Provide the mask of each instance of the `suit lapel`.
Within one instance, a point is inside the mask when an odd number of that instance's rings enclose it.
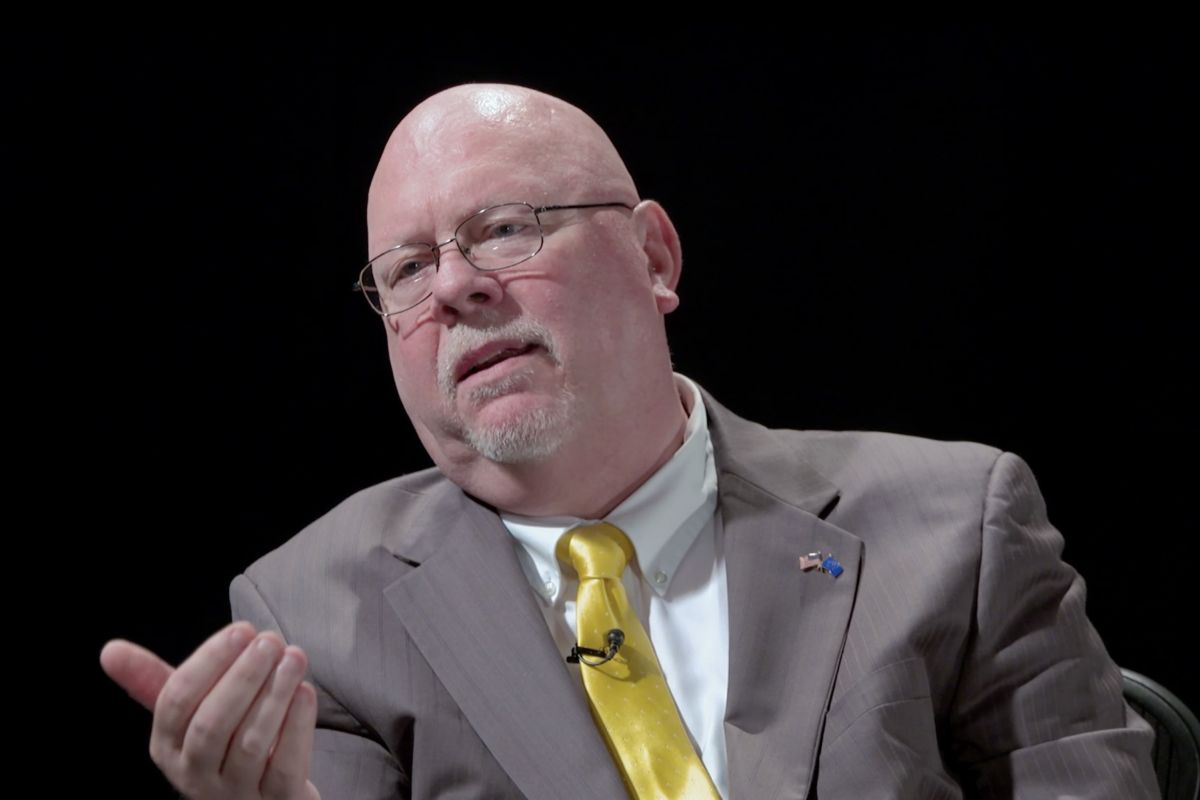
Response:
[[[804,454],[779,444],[769,430],[735,416],[704,394],[718,470],[729,607],[729,674],[725,726],[731,797],[805,797],[813,785],[823,724],[853,608],[863,547],[859,539],[822,519],[837,501],[838,489],[805,463]],[[422,563],[388,586],[385,595],[414,642],[496,760],[528,798],[609,798],[626,796],[621,779],[589,713],[583,694],[566,668],[516,558],[511,538],[497,516],[448,483],[430,493],[417,544],[397,556]],[[846,570],[839,578],[799,568],[799,556],[816,551],[834,554]]]
[[[728,474],[721,478],[733,486],[721,492],[729,605],[729,678],[725,724],[731,793],[734,797],[805,797],[811,782],[824,719],[845,640],[856,590],[862,546],[859,540],[807,512],[785,504]],[[798,557],[816,551],[835,554],[845,570],[838,579],[818,571],[802,572]]]
[[[856,592],[863,547],[859,539],[820,518],[837,502],[838,490],[806,464],[802,454],[783,446],[766,429],[739,419],[705,396],[719,472],[720,507],[723,520],[729,615],[729,674],[725,726],[731,797],[806,797],[815,782],[815,768],[824,721],[846,637]],[[840,577],[800,569],[799,557],[811,552],[834,554],[845,570]]]
[[[511,538],[496,515],[449,486],[427,512],[428,535],[439,544],[425,561],[389,586],[384,593],[412,639],[494,757],[528,798],[610,798],[624,796],[623,784],[593,722],[582,693],[565,666],[515,556]]]

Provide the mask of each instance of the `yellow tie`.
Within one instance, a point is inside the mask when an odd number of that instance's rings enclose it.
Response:
[[[618,628],[625,636],[614,656],[582,655],[580,668],[592,713],[633,797],[639,800],[687,798],[715,799],[720,797],[685,730],[646,632],[631,607],[620,579],[634,553],[632,545],[624,533],[608,523],[595,523],[570,530],[558,541],[558,558],[573,565],[579,577],[577,605],[577,638],[580,648],[611,652],[608,631]]]

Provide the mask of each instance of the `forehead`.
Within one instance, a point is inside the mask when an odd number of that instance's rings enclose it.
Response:
[[[462,219],[486,206],[508,202],[526,202],[536,205],[632,199],[636,203],[636,190],[620,158],[601,128],[580,110],[552,97],[504,86],[473,86],[456,88],[427,100],[400,123],[385,147],[371,185],[367,211],[369,245],[376,251],[403,242],[445,238]]]
[[[429,147],[406,146],[384,156],[373,183],[368,204],[368,231],[371,244],[377,249],[402,242],[446,237],[460,221],[483,207],[507,202],[527,202],[533,205],[573,202],[577,193],[587,193],[596,182],[570,150],[543,136],[498,135],[485,129],[452,133]]]

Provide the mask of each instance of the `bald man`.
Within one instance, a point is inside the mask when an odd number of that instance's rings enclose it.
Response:
[[[385,148],[368,195],[369,262],[359,285],[383,323],[399,398],[436,468],[381,484],[350,498],[232,582],[235,619],[176,670],[134,644],[113,641],[101,655],[106,671],[154,713],[150,752],[169,780],[189,798],[610,797],[624,796],[769,797],[1156,796],[1148,729],[1122,703],[1119,674],[1084,615],[1082,580],[1059,559],[1062,539],[1047,521],[1035,481],[1020,458],[981,446],[879,434],[771,431],[737,418],[671,367],[663,318],[679,304],[681,244],[663,207],[642,198],[607,136],[585,113],[555,98],[513,86],[467,85],[428,98],[400,123]],[[624,532],[628,564],[614,581],[646,632],[699,782],[679,791],[645,790],[588,683],[597,660],[569,663],[585,592],[560,543],[598,520]],[[626,657],[619,644],[599,655],[619,663]],[[617,714],[644,714],[636,702]]]

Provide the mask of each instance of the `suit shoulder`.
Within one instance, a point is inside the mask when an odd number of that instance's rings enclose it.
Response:
[[[844,497],[897,498],[922,504],[943,502],[952,497],[957,504],[968,498],[977,497],[981,505],[993,471],[1004,452],[995,447],[970,441],[944,441],[896,433],[857,431],[784,431],[776,432],[803,456],[807,462],[843,491]]]
[[[999,448],[971,441],[947,441],[897,433],[870,431],[778,431],[784,435],[791,435],[795,446],[799,448],[820,467],[838,469],[871,467],[883,473],[923,474],[953,472],[965,472],[973,476],[989,474],[1002,452]]]
[[[427,499],[453,488],[437,469],[430,469],[397,477],[361,490],[346,498],[281,545],[258,559],[246,570],[246,574],[257,583],[275,576],[288,576],[288,580],[304,579],[346,565],[361,563],[365,557],[383,547],[386,536],[388,550],[404,549],[407,539],[416,537],[422,528],[409,524]]]
[[[1002,453],[999,449],[972,442],[938,440],[885,432],[772,429],[736,416],[710,399],[710,427],[719,469],[747,481],[780,498],[812,503],[814,498],[824,504],[822,511],[832,509],[831,501],[844,511],[848,503],[925,505],[953,495],[956,505],[984,498],[991,474]]]

